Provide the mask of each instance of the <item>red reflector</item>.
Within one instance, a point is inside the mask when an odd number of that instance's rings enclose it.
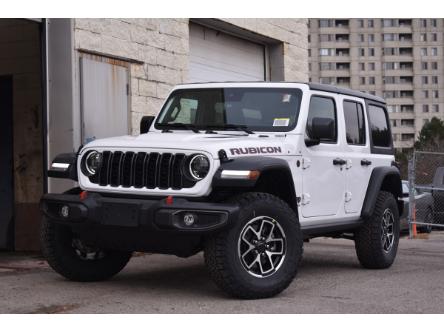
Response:
[[[170,205],[173,204],[173,197],[172,196],[168,196],[166,199],[166,204]]]
[[[85,200],[87,197],[87,191],[82,191],[79,196],[80,198],[80,200]]]

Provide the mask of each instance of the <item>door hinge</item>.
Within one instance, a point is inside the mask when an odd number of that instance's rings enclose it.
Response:
[[[347,202],[351,201],[352,197],[352,193],[350,191],[346,191],[345,194],[345,202]]]
[[[311,160],[308,158],[304,158],[306,157],[302,158],[302,168],[305,169],[309,168],[311,164]]]
[[[310,203],[311,197],[308,193],[304,193],[303,195],[302,193],[301,203],[302,205],[306,205]]]

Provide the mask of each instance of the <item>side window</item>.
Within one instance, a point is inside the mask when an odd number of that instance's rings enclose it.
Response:
[[[310,138],[315,138],[314,131],[313,123],[315,122],[328,123],[332,125],[331,132],[331,136],[327,139],[322,139],[321,142],[333,143],[337,142],[337,131],[336,108],[335,103],[333,99],[328,97],[312,96],[310,102],[307,122],[306,127],[306,135]]]
[[[363,107],[361,103],[350,101],[344,101],[343,106],[344,115],[345,119],[346,131],[346,139],[348,144],[355,145],[365,145],[365,120]]]
[[[389,126],[387,113],[386,113],[385,109],[379,106],[369,105],[368,111],[369,119],[371,130],[372,141],[374,146],[381,147],[391,147],[391,142]]]

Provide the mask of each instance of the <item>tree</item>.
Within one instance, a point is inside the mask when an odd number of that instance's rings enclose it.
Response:
[[[424,124],[419,134],[418,140],[415,142],[414,147],[417,150],[427,151],[444,152],[444,121],[435,117],[433,117],[430,121]]]

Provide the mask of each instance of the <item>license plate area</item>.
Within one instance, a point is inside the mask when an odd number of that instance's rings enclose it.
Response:
[[[103,212],[102,217],[101,224],[105,225],[116,226],[124,226],[133,227],[138,226],[139,222],[139,216],[140,206],[139,204],[121,203],[103,203]]]

